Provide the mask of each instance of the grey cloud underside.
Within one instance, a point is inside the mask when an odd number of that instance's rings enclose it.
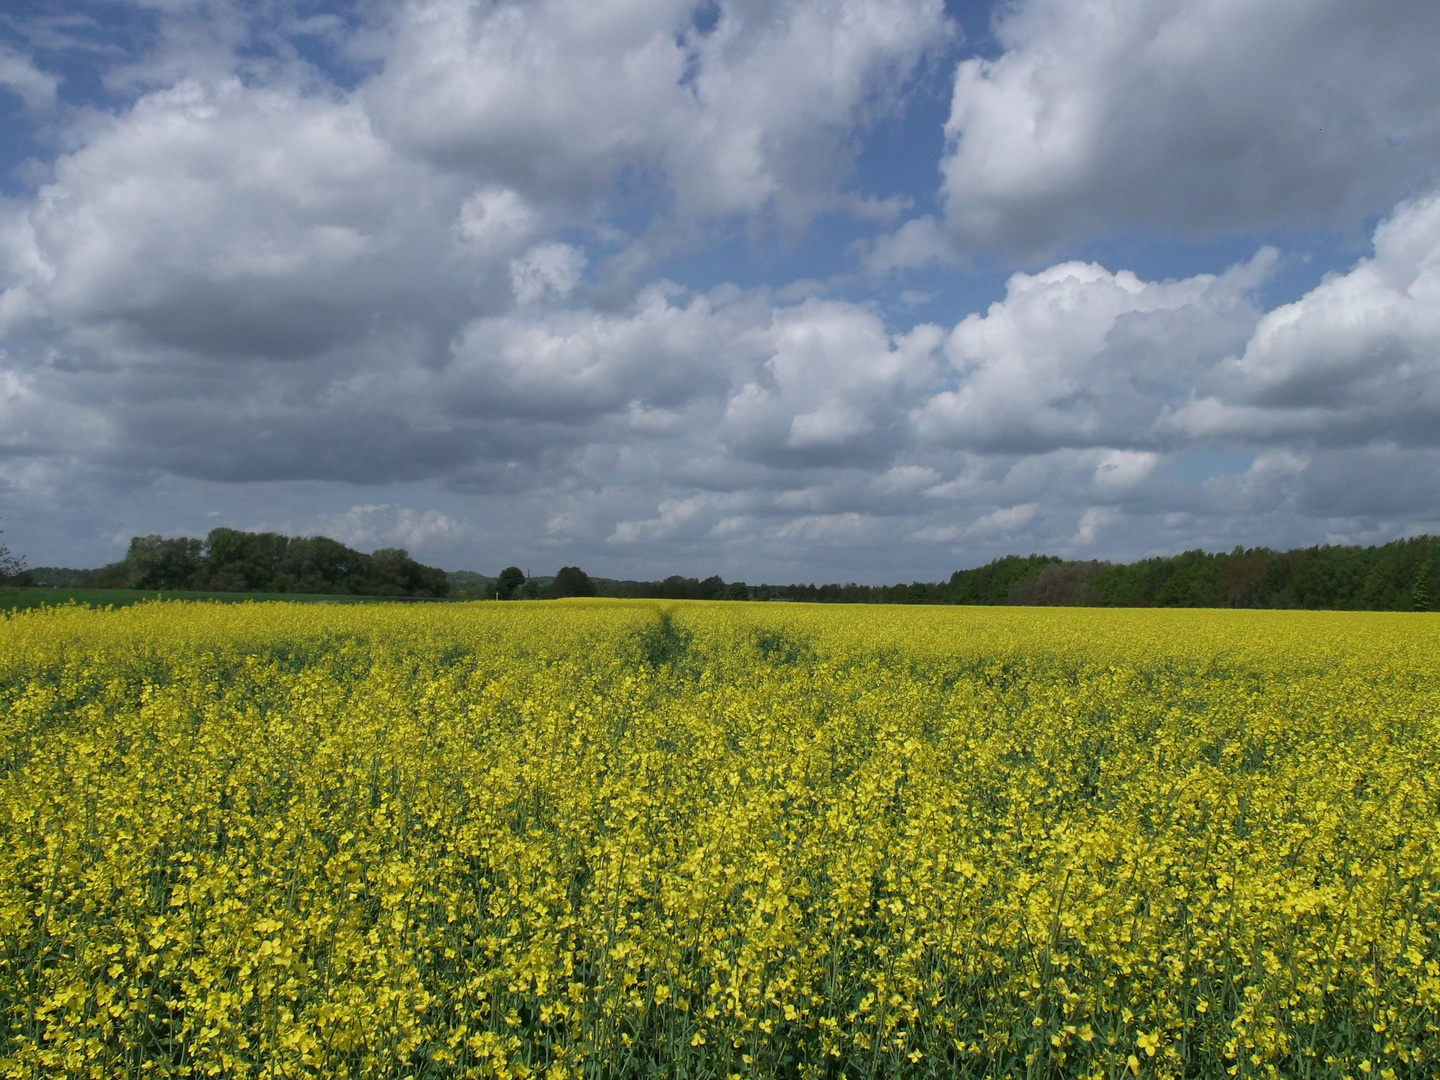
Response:
[[[1235,4],[1217,0],[1035,0],[1006,9],[996,32],[1007,50],[995,60],[967,60],[959,66],[947,132],[951,146],[944,163],[947,220],[962,243],[993,244],[1019,253],[1052,250],[1063,241],[1141,227],[1197,235],[1272,228],[1280,224],[1348,227],[1433,184],[1440,161],[1440,87],[1434,58],[1440,54],[1440,8],[1423,0],[1367,5],[1331,0],[1300,4]]]
[[[316,479],[366,483],[425,478],[462,465],[476,453],[472,439],[459,432],[434,433],[415,430],[403,417],[381,412],[350,411],[342,416],[271,415],[260,421],[235,422],[234,418],[180,405],[139,410],[126,416],[121,429],[122,445],[111,452],[112,463],[159,468],[190,477],[223,481]]]
[[[1296,494],[1298,508],[1310,514],[1367,519],[1401,516],[1412,512],[1418,507],[1433,508],[1440,506],[1440,452],[1428,448],[1422,451],[1403,449],[1394,444],[1378,443],[1353,452],[1329,452],[1317,455],[1308,463]]]
[[[1274,311],[1256,299],[1280,256],[1257,242],[1246,262],[1171,281],[1065,258],[1015,274],[990,308],[930,324],[835,287],[698,288],[653,277],[649,260],[720,232],[823,229],[823,214],[868,214],[851,170],[867,131],[891,115],[919,71],[957,41],[938,0],[799,0],[721,3],[713,25],[683,0],[434,3],[397,8],[383,36],[357,35],[348,47],[375,60],[352,89],[291,57],[261,70],[226,53],[244,33],[229,23],[196,52],[169,36],[125,109],[71,116],[67,143],[34,193],[0,203],[0,512],[59,516],[67,487],[85,489],[117,536],[133,502],[164,518],[182,491],[198,506],[236,507],[237,524],[409,539],[482,569],[465,544],[520,545],[642,573],[649,558],[744,575],[795,570],[812,557],[838,575],[937,574],[952,561],[1033,549],[1120,556],[1201,543],[1303,542],[1426,527],[1437,518],[1435,454],[1440,445],[1440,226],[1440,15],[1431,4],[1242,6],[1211,0],[1029,1],[1004,9],[998,58],[958,66],[936,213],[874,226],[855,261],[876,280],[921,264],[964,275],[964,255],[1062,250],[1074,239],[1139,229],[1201,234],[1380,216],[1370,253]],[[26,108],[53,108],[40,68],[9,63],[0,76],[26,88]],[[1183,457],[1228,454],[1209,479],[1178,480]],[[258,500],[301,489],[324,493],[270,513]],[[195,532],[213,522],[198,511],[173,526]]]

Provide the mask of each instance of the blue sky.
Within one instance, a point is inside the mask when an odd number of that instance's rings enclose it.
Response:
[[[1192,548],[1380,541],[1440,528],[1440,9],[1430,2],[1239,5],[1223,0],[1021,0],[1001,5],[915,0],[502,0],[353,3],[19,0],[0,15],[0,529],[31,564],[96,565],[119,557],[132,534],[201,535],[217,525],[331,535],[363,548],[398,545],[450,570],[577,565],[604,576],[722,575],[730,580],[933,580],[1013,551],[1120,560]]]

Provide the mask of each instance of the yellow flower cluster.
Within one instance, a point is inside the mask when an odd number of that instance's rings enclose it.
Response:
[[[62,607],[0,621],[0,1077],[1086,1077],[1155,1076],[1432,1077],[1440,1067],[1440,623],[1426,615],[832,607],[581,602],[542,604],[323,606],[152,603],[114,612]]]

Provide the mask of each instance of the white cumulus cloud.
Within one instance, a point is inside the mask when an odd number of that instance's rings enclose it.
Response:
[[[1221,368],[1205,392],[1176,413],[1172,424],[1193,436],[1229,436],[1267,441],[1306,438],[1329,444],[1361,444],[1384,438],[1402,444],[1440,444],[1440,193],[1400,205],[1375,231],[1373,256],[1360,260],[1349,272],[1330,277],[1298,300],[1265,314],[1241,353]]]
[[[1197,234],[1299,223],[1358,222],[1365,214],[1382,211],[1440,167],[1440,8],[1426,0],[1357,5],[1347,0],[1312,0],[1302,3],[1238,3],[1233,0],[1023,0],[1000,10],[995,32],[1004,50],[996,59],[969,58],[958,66],[946,134],[951,146],[943,164],[947,221],[964,241],[1022,252],[1049,250],[1069,240],[1139,227]]]
[[[854,151],[851,135],[881,111],[921,59],[949,39],[941,0],[727,0],[715,5],[688,0],[597,3],[592,0],[469,3],[463,0],[414,0],[399,12],[384,73],[364,90],[366,103],[391,139],[428,159],[558,205],[585,209],[606,196],[615,178],[625,170],[662,175],[672,204],[687,219],[771,210],[803,218],[821,208],[845,204],[838,193]]]
[[[1248,337],[1260,315],[1248,296],[1273,261],[1272,251],[1219,275],[1202,275],[1177,281],[1146,282],[1130,271],[1111,272],[1094,263],[1066,262],[1037,273],[1011,276],[1005,299],[959,322],[944,346],[956,386],[933,396],[915,411],[915,423],[923,437],[943,444],[1006,452],[1036,452],[1063,446],[1134,446],[1152,443],[1168,404],[1185,399],[1199,377]]]

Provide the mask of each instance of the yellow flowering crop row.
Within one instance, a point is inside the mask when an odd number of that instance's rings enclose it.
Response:
[[[61,607],[0,621],[0,1077],[475,1077],[1434,1076],[1440,1069],[1440,623],[1428,615],[834,607],[586,602],[355,607],[152,603],[114,612]]]

